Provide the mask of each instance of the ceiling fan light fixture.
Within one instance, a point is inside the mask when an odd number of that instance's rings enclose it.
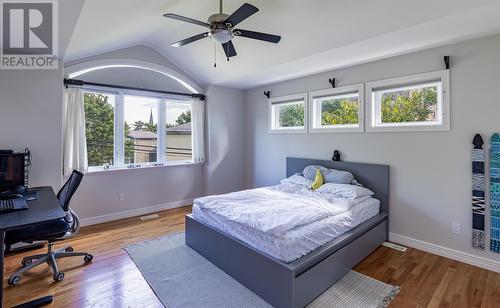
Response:
[[[222,44],[229,42],[233,37],[234,35],[231,30],[225,29],[213,29],[209,34],[210,38],[211,38],[218,42]]]
[[[237,55],[235,48],[232,41],[235,36],[273,43],[277,43],[281,40],[281,36],[258,32],[234,28],[240,23],[259,11],[258,8],[248,3],[245,3],[230,15],[223,13],[223,0],[219,1],[219,12],[210,16],[207,23],[187,17],[171,13],[164,14],[164,17],[179,20],[184,22],[201,26],[207,29],[208,31],[176,42],[171,45],[174,47],[180,47],[208,37],[221,44],[225,54],[228,59]]]

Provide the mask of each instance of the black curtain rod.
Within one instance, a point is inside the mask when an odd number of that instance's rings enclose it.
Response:
[[[201,94],[189,93],[185,93],[159,90],[149,89],[134,87],[115,85],[99,83],[85,81],[81,80],[73,79],[64,79],[63,82],[65,86],[71,85],[72,86],[82,86],[86,85],[90,86],[103,87],[118,89],[131,90],[138,91],[151,92],[155,93],[171,95],[186,96],[200,99],[205,101],[205,95]]]

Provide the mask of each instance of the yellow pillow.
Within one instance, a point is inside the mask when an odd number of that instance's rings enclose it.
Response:
[[[317,169],[315,179],[311,187],[312,190],[315,190],[319,188],[324,182],[323,177],[319,169]]]

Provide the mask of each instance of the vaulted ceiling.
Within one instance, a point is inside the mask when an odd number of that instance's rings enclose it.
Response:
[[[282,41],[276,45],[238,37],[233,39],[238,55],[227,62],[220,45],[216,46],[211,39],[205,39],[180,48],[170,47],[171,43],[205,31],[203,27],[165,18],[164,13],[174,13],[204,21],[218,10],[218,0],[86,0],[66,53],[66,60],[72,60],[116,49],[137,45],[151,46],[202,84],[214,84],[242,88],[249,88],[263,84],[292,78],[436,46],[500,32],[500,0],[379,0],[375,1],[357,0],[224,0],[224,12],[230,14],[247,1],[261,10],[240,24],[239,28],[282,35]],[[213,67],[215,49],[217,56],[217,68]]]

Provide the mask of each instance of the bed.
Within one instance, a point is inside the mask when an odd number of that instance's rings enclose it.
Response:
[[[199,219],[190,214],[186,216],[186,244],[272,305],[276,307],[303,307],[326,290],[387,239],[388,229],[389,189],[389,167],[384,165],[338,162],[299,158],[286,158],[286,169],[287,177],[300,172],[308,165],[317,165],[351,172],[358,181],[374,192],[374,197],[380,201],[378,205],[379,213],[360,223],[353,228],[314,250],[289,263],[285,262],[286,258],[265,250],[250,244],[249,239],[244,238],[245,229],[238,235],[230,235],[227,222],[218,223],[207,218]]]

